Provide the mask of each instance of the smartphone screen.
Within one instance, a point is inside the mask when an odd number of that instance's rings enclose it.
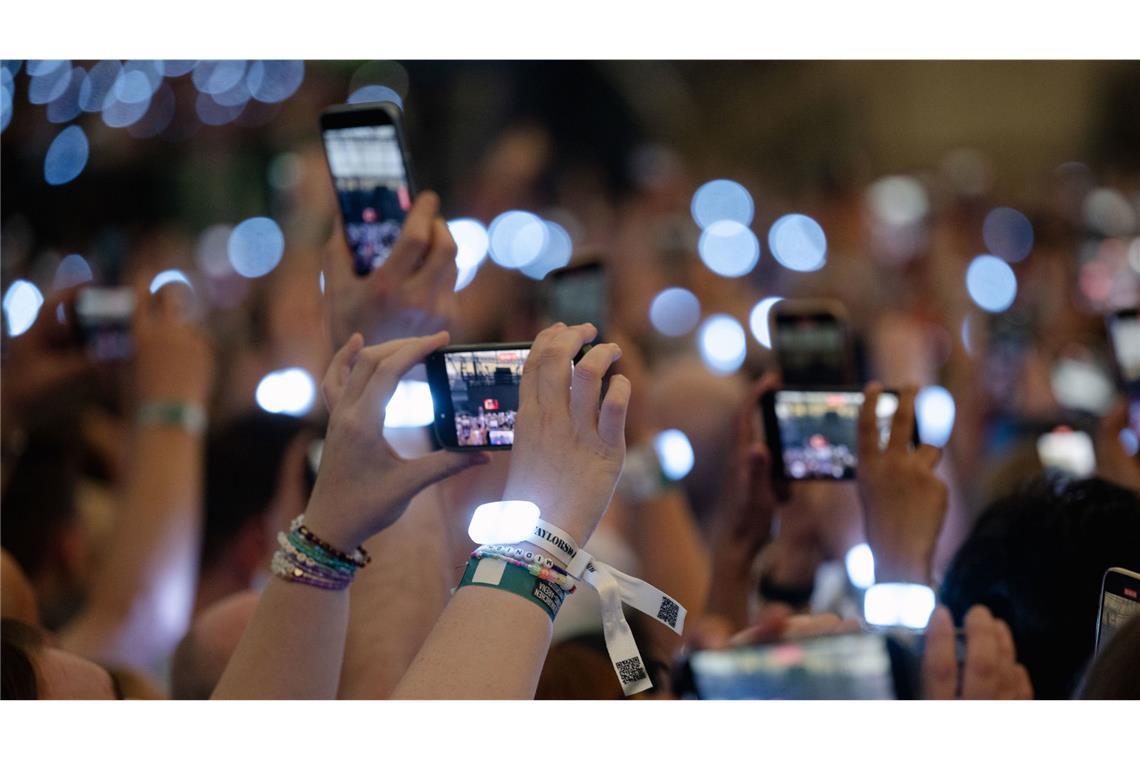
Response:
[[[857,463],[857,424],[864,397],[862,390],[784,389],[765,396],[762,402],[769,443],[776,453],[773,464],[776,477],[787,480],[847,480],[855,478]],[[898,407],[898,395],[892,391],[885,391],[880,394],[876,411],[881,446],[885,446],[889,438],[891,420]]]
[[[327,157],[343,221],[344,234],[358,275],[365,275],[384,263],[398,238],[405,217],[412,204],[414,192],[409,169],[406,163],[398,112],[395,108],[374,105],[362,108],[331,109],[322,115],[322,133]]]
[[[1091,437],[1083,431],[1075,431],[1063,425],[1050,432],[1042,435],[1037,440],[1037,450],[1040,461],[1044,467],[1058,470],[1079,478],[1090,477],[1095,470],[1096,463],[1093,443]]]
[[[762,646],[695,652],[690,659],[693,681],[700,699],[893,699],[897,696],[891,658],[886,638],[880,634],[863,633],[816,637]]]
[[[598,329],[599,335],[604,335],[607,311],[605,273],[601,263],[590,263],[551,272],[548,281],[548,319],[552,322],[561,321],[569,325],[591,323]]]
[[[821,387],[855,383],[853,360],[846,326],[839,315],[825,311],[814,313],[781,312],[778,307],[772,311],[772,337],[784,382],[790,385],[813,386]]]
[[[480,346],[454,347],[430,355],[425,362],[436,411],[435,429],[442,446],[452,449],[508,449],[513,445],[515,424],[519,401],[519,385],[530,344],[505,344]]]
[[[1097,629],[1096,650],[1099,651],[1116,632],[1120,628],[1132,617],[1140,612],[1140,575],[1123,568],[1111,568],[1105,573],[1102,583],[1102,595]]]
[[[135,293],[131,287],[87,287],[78,292],[75,303],[76,322],[82,340],[90,356],[99,361],[107,361],[127,359],[132,355],[131,323],[135,305]]]

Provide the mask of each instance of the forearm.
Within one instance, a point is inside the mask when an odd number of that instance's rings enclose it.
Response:
[[[349,599],[348,592],[323,589],[273,578],[263,593],[250,623],[226,668],[212,698],[217,699],[331,699],[336,697],[348,625]]]
[[[431,631],[448,600],[456,569],[449,560],[449,544],[438,501],[440,489],[432,487],[420,493],[399,521],[364,544],[374,558],[369,567],[359,573],[351,588],[351,606],[339,696],[343,698],[385,698],[389,696]]]
[[[76,621],[62,633],[65,648],[106,664],[148,668],[171,651],[187,628],[192,611],[200,545],[202,501],[203,457],[201,436],[176,427],[145,427],[137,431],[134,450],[138,453],[129,474],[113,540],[99,571],[87,605]]]
[[[424,645],[397,686],[392,696],[398,699],[530,699],[534,697],[542,667],[550,645],[552,626],[550,619],[540,608],[523,598],[500,590],[467,585],[454,594]]]

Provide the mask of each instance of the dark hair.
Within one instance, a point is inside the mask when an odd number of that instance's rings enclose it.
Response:
[[[39,698],[37,674],[33,659],[34,653],[44,645],[44,635],[36,628],[16,619],[5,618],[0,621],[0,638],[2,649],[2,662],[0,668],[0,699],[34,700]]]
[[[202,567],[209,567],[222,555],[232,540],[249,520],[264,515],[270,507],[278,485],[281,464],[288,448],[297,435],[311,427],[304,420],[287,415],[256,411],[241,415],[210,434],[207,445],[205,502],[206,509],[202,558]]]
[[[1010,626],[1020,662],[1027,668],[1037,698],[1068,699],[1093,651],[1102,574],[1111,566],[1140,567],[1140,498],[1136,493],[1099,479],[1073,481],[1051,476],[1034,478],[1014,494],[998,499],[982,514],[951,563],[942,586],[942,598],[960,624],[971,605],[983,604]]]
[[[1112,637],[1092,662],[1083,680],[1077,695],[1079,699],[1117,699],[1140,700],[1140,615],[1133,615]]]

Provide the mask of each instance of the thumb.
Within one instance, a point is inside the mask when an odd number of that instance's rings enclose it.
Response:
[[[408,462],[413,488],[417,492],[433,484],[470,467],[490,463],[490,456],[484,452],[467,452],[439,451]]]

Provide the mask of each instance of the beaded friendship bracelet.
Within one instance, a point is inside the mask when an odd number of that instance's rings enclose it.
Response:
[[[527,571],[530,575],[555,585],[568,594],[575,592],[576,586],[574,579],[554,568],[546,566],[540,562],[529,562],[498,550],[498,547],[478,547],[470,556],[474,559],[499,559],[509,564]]]
[[[331,556],[353,564],[360,568],[365,567],[371,560],[369,553],[361,546],[357,547],[351,555],[347,554],[325,542],[318,537],[303,523],[304,515],[300,514],[294,519],[290,526],[291,531],[296,532],[309,543],[323,550]]]
[[[272,559],[270,569],[275,576],[291,582],[296,582],[328,590],[343,590],[351,583],[357,570],[367,565],[372,559],[362,547],[358,547],[350,556],[320,539],[303,524],[303,514],[292,521],[289,533],[279,532],[277,539],[279,547]]]
[[[534,562],[567,575],[565,568],[559,566],[555,560],[531,549],[513,545],[496,544],[480,546],[480,549],[491,551],[528,562]]]
[[[299,583],[327,590],[344,590],[352,580],[352,576],[336,574],[327,571],[323,572],[295,563],[291,560],[292,555],[283,550],[279,550],[274,554],[270,568],[273,575],[287,581]]]

